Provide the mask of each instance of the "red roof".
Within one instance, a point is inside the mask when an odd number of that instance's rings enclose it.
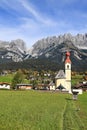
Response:
[[[66,58],[65,63],[71,63],[70,56],[70,52],[66,52]]]

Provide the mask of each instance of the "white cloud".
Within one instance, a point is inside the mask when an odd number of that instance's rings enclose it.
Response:
[[[50,19],[45,16],[42,16],[44,15],[39,13],[41,12],[38,12],[34,6],[34,4],[33,6],[30,2],[29,4],[29,1],[25,0],[20,0],[20,2],[25,9],[30,13],[31,13],[33,17],[35,17],[36,20],[46,25],[51,26],[54,24],[56,24],[56,22]]]

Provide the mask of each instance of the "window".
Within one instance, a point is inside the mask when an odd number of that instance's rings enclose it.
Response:
[[[67,69],[69,69],[69,65],[67,65]]]

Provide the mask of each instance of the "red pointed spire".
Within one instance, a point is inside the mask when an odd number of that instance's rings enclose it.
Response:
[[[71,63],[70,56],[70,52],[67,51],[66,54],[66,58],[65,63]]]

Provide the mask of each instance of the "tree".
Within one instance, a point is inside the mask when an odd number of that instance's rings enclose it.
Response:
[[[33,88],[36,88],[38,83],[37,80],[33,79],[35,80],[31,80],[30,82],[33,86]]]
[[[17,85],[18,84],[23,82],[24,78],[24,76],[21,70],[18,70],[16,74],[14,75],[11,86],[12,86],[13,89],[15,89]]]

